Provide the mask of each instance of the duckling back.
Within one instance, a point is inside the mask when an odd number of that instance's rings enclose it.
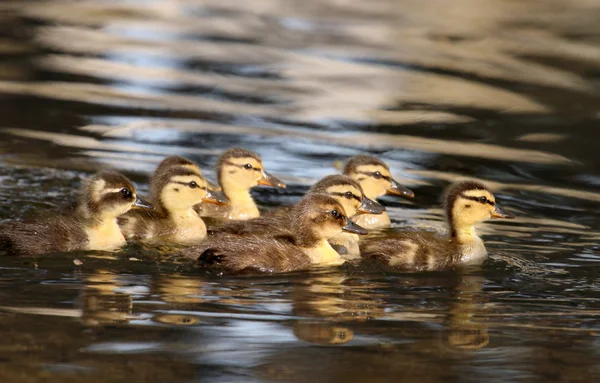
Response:
[[[201,244],[183,251],[182,255],[188,258],[196,258],[200,267],[222,269],[234,272],[278,272],[286,272],[311,268],[311,260],[300,248],[295,245],[293,238],[289,237],[269,238],[257,235],[240,236],[224,234],[217,237],[210,238]]]
[[[82,225],[75,220],[63,216],[56,218],[33,222],[8,222],[0,226],[0,251],[7,255],[32,256],[45,253],[66,252],[84,248],[87,244],[88,240]]]
[[[401,270],[416,271],[430,271],[447,269],[458,264],[461,257],[461,248],[457,243],[447,238],[437,236],[433,233],[425,232],[405,232],[401,233],[395,233],[392,237],[386,238],[370,238],[360,242],[360,251],[362,258],[379,261],[390,267]]]

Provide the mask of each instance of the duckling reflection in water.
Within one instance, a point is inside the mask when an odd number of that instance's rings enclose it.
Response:
[[[487,252],[482,240],[475,231],[475,225],[490,218],[515,218],[512,214],[504,211],[496,204],[494,195],[482,184],[476,181],[463,181],[450,186],[445,194],[445,210],[450,232],[450,237],[437,236],[432,233],[422,232],[408,232],[396,233],[391,238],[381,239],[373,239],[362,241],[360,247],[362,258],[376,259],[394,268],[419,271],[430,270],[441,270],[459,266],[478,265],[484,262],[487,257]]]
[[[65,252],[79,250],[116,250],[126,243],[125,239],[117,223],[117,218],[135,207],[153,209],[152,205],[137,198],[135,187],[128,178],[116,172],[105,171],[97,174],[85,181],[81,188],[79,204],[74,214],[61,216],[50,219],[31,222],[10,222],[0,226],[0,249],[6,250],[9,255],[34,255],[55,252]]]
[[[219,183],[224,193],[230,202],[227,206],[202,205],[201,211],[201,215],[206,217],[236,220],[244,220],[259,217],[260,213],[257,206],[250,193],[250,189],[258,185],[263,185],[283,188],[287,187],[284,183],[264,170],[262,162],[260,158],[256,153],[240,148],[233,148],[226,151],[220,156],[217,166],[217,171]]]
[[[386,210],[383,206],[365,196],[359,183],[347,176],[341,175],[330,175],[322,179],[310,188],[306,195],[315,194],[326,194],[337,200],[343,207],[349,218],[359,214],[381,214]],[[287,233],[287,225],[293,218],[294,207],[279,208],[273,214],[245,221],[233,221],[210,230],[210,234],[225,233],[236,235],[242,235],[255,234],[275,236]],[[328,240],[335,250],[347,259],[359,257],[358,234],[342,232]]]
[[[133,318],[132,313],[133,299],[130,294],[115,291],[123,285],[119,280],[119,276],[111,272],[104,270],[99,270],[87,276],[84,278],[85,287],[82,292],[82,321],[88,326],[95,326],[121,323],[125,323]]]
[[[402,196],[408,198],[413,198],[414,194],[411,190],[401,185],[392,178],[389,168],[384,162],[373,156],[364,156],[362,155],[351,158],[344,167],[343,174],[348,176],[357,181],[361,186],[365,196],[373,200],[384,195],[389,194]],[[354,221],[368,230],[383,229],[391,226],[391,221],[389,216],[385,211],[381,214],[365,214],[355,217]]]
[[[150,187],[153,201],[156,208],[154,211],[133,211],[119,218],[119,223],[124,234],[127,239],[142,240],[152,239],[183,244],[189,244],[197,242],[206,237],[206,225],[195,210],[194,206],[204,201],[217,204],[223,204],[228,202],[220,192],[214,192],[208,188],[206,180],[191,167],[181,166],[174,166],[155,172],[150,181]]]
[[[216,267],[230,271],[284,272],[307,269],[313,266],[341,265],[344,261],[330,245],[327,240],[344,230],[358,234],[367,234],[366,230],[352,222],[347,216],[341,204],[330,196],[319,194],[312,194],[304,197],[295,207],[288,230],[276,236],[257,235],[237,236],[239,235],[222,234],[209,237],[204,243],[184,250],[181,254],[189,258],[197,258],[200,265],[204,267]]]

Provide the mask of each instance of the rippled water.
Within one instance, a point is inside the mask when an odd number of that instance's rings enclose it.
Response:
[[[162,258],[160,249],[130,248],[115,255],[79,253],[33,259],[0,258],[0,374],[5,382],[193,382],[413,381],[418,382],[588,382],[600,380],[600,283],[600,158],[596,149],[600,133],[600,2],[548,0],[366,1],[203,0],[121,1],[80,0],[76,1],[6,1],[0,5],[0,219],[35,217],[70,205],[80,180],[97,169],[111,167],[128,173],[144,191],[148,174],[162,157],[175,153],[196,159],[208,173],[220,151],[234,145],[258,151],[267,168],[291,186],[284,193],[262,188],[255,193],[262,206],[294,203],[316,179],[336,171],[339,161],[356,154],[374,153],[390,164],[396,177],[417,192],[413,201],[384,198],[395,226],[443,227],[438,195],[447,182],[461,176],[479,177],[495,189],[503,206],[519,215],[515,222],[487,224],[482,228],[491,258],[482,269],[465,274],[404,274],[353,267],[310,273],[257,277],[217,277]]]

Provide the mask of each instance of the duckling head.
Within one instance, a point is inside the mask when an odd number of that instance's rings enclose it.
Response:
[[[385,210],[384,206],[370,199],[364,195],[363,190],[359,183],[348,176],[344,175],[330,175],[322,179],[310,188],[309,193],[318,193],[330,195],[336,199],[343,207],[348,216],[351,217],[357,214],[382,214]]]
[[[516,218],[513,214],[502,209],[497,205],[494,196],[485,185],[476,181],[464,181],[453,184],[449,187],[445,194],[445,210],[453,238],[466,232],[471,232],[476,224],[491,218]]]
[[[186,167],[171,167],[151,179],[151,192],[156,202],[162,210],[168,212],[185,211],[190,209],[195,205],[204,202],[219,204],[223,204],[227,203],[227,199],[219,192],[214,191],[209,188],[206,180],[196,172]]]
[[[217,172],[220,184],[224,190],[247,190],[258,185],[263,185],[283,188],[287,187],[284,183],[264,170],[262,162],[260,158],[256,153],[240,148],[233,148],[224,152],[220,157],[217,166]]]
[[[82,187],[79,206],[79,211],[84,217],[100,219],[100,220],[113,219],[124,214],[133,208],[153,208],[152,204],[137,198],[136,189],[132,182],[126,177],[120,173],[109,171],[104,171],[97,174],[85,181]]]
[[[341,204],[334,198],[328,195],[315,193],[308,194],[296,205],[294,213],[294,224],[297,234],[302,238],[304,242],[308,242],[331,238],[343,231],[363,235],[368,233],[367,230],[356,224],[350,220]]]
[[[414,192],[398,183],[391,175],[389,168],[384,162],[373,156],[355,156],[348,161],[344,168],[343,174],[349,176],[360,183],[366,196],[371,199],[377,198],[386,194],[392,194],[410,198],[414,198]]]
[[[173,167],[183,167],[202,176],[201,168],[193,161],[183,157],[179,156],[169,156],[162,160],[157,167],[154,172],[153,177],[158,177],[162,173]],[[209,188],[213,190],[220,190],[219,186],[214,184],[208,180],[206,180]]]

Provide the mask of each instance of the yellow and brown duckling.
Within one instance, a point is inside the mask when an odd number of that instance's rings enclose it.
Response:
[[[355,222],[360,215],[379,215],[385,212],[385,207],[377,202],[367,197],[364,193],[360,184],[348,176],[342,175],[332,175],[324,178],[315,184],[308,192],[308,194],[317,193],[329,195],[335,198],[344,208],[348,216]],[[359,242],[359,235],[348,232],[342,232],[329,239],[329,242],[336,251],[346,259],[355,259],[360,257]]]
[[[387,194],[397,195],[409,198],[413,198],[414,194],[411,190],[401,185],[396,181],[392,177],[388,166],[382,161],[375,157],[362,155],[353,157],[347,162],[342,173],[348,176],[360,183],[364,193],[367,197],[373,200]],[[355,218],[355,222],[364,227],[370,230],[386,228],[391,226],[391,221],[389,216],[385,211],[381,214],[363,214]]]
[[[135,187],[128,178],[121,174],[109,171],[105,171],[97,174],[85,181],[81,188],[79,202],[74,214],[61,216],[50,219],[31,222],[10,222],[0,226],[0,249],[6,250],[8,254],[29,256],[45,253],[74,251],[79,250],[115,250],[124,245],[126,241],[117,223],[117,218],[135,207],[152,209],[152,205],[137,198]]]
[[[386,210],[382,205],[364,196],[360,184],[347,176],[341,175],[330,175],[322,179],[310,188],[307,194],[323,194],[331,196],[341,204],[349,217],[354,217],[358,214],[381,214]],[[288,232],[287,226],[293,217],[294,207],[279,208],[275,213],[244,221],[232,221],[216,227],[209,230],[209,234],[226,233],[233,235],[246,235],[255,234],[275,236]],[[358,244],[359,236],[353,233],[343,232],[329,239],[330,243],[336,251],[346,259],[357,259],[361,255]]]
[[[462,266],[477,265],[483,263],[487,257],[487,252],[482,240],[476,233],[475,226],[479,223],[491,218],[514,218],[514,215],[503,210],[496,204],[494,195],[481,183],[476,181],[463,181],[450,186],[445,194],[445,211],[450,231],[450,237],[439,236],[428,232],[408,232],[396,233],[393,237],[384,239],[376,238],[366,240],[360,244],[361,256],[366,259],[376,259],[394,268],[405,270],[425,271],[442,270]]]
[[[257,206],[250,193],[250,189],[258,185],[263,185],[283,188],[287,187],[284,183],[264,170],[262,162],[260,158],[256,153],[240,148],[233,148],[224,152],[220,157],[217,164],[217,170],[218,180],[223,192],[230,202],[227,206],[202,206],[202,216],[225,219],[236,220],[244,220],[259,217],[260,213]]]
[[[181,255],[198,260],[201,267],[211,267],[234,272],[286,272],[307,269],[314,266],[323,266],[339,265],[345,262],[326,240],[343,231],[366,235],[366,230],[352,222],[347,216],[342,205],[332,197],[321,194],[311,194],[304,197],[295,207],[287,232],[274,236],[249,234],[244,236],[225,234],[213,235],[199,245],[184,250]]]
[[[182,244],[189,244],[198,242],[206,237],[206,224],[194,209],[194,206],[202,202],[221,204],[228,202],[220,192],[215,192],[209,189],[206,180],[191,167],[181,166],[172,166],[154,173],[150,181],[150,190],[155,209],[151,211],[132,211],[120,217],[119,221],[122,231],[127,239],[140,240],[157,240]]]

